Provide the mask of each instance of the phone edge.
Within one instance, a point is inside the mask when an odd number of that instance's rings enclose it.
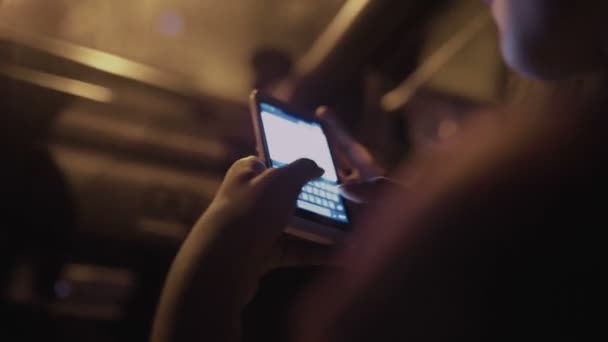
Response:
[[[315,242],[320,244],[329,245],[335,244],[343,240],[347,233],[331,227],[294,215],[291,221],[291,225],[287,227],[283,232],[305,240]],[[256,149],[257,155],[264,163],[267,167],[271,167],[269,159],[267,155],[261,128],[261,115],[258,104],[260,95],[260,91],[254,88],[249,97],[250,112],[252,119],[256,144]]]

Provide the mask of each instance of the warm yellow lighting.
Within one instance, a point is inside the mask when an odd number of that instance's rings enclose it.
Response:
[[[169,73],[108,53],[74,44],[69,42],[51,38],[23,31],[16,30],[0,22],[0,37],[15,41],[22,45],[36,49],[100,71],[107,73],[153,85],[160,88],[190,95],[199,95],[199,91],[195,88],[191,82],[185,81],[181,78]]]
[[[49,89],[98,102],[109,103],[113,100],[113,93],[110,89],[92,84],[32,69],[8,64],[0,64],[0,73],[13,79],[23,81]]]
[[[472,19],[465,27],[458,31],[436,51],[428,58],[403,82],[395,89],[384,95],[381,101],[382,108],[388,112],[394,112],[404,107],[422,86],[441,70],[449,61],[479,34],[491,23],[491,18],[487,12],[483,11],[482,13]]]
[[[312,70],[331,53],[339,41],[352,25],[355,20],[364,10],[370,2],[370,0],[348,0],[343,6],[332,22],[330,24],[327,29],[315,43],[309,52],[301,60],[298,66],[298,72],[301,74],[307,74]]]

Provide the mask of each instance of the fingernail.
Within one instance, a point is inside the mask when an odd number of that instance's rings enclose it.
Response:
[[[348,188],[350,184],[341,184],[339,185],[338,185],[337,189],[341,194],[348,193]]]
[[[348,181],[345,183],[339,184],[338,187],[340,189],[346,188],[350,186],[355,186],[360,185],[366,182],[358,180],[357,180],[355,181]]]
[[[315,112],[316,116],[322,118],[325,116],[328,110],[328,107],[324,106],[321,106],[317,108]]]

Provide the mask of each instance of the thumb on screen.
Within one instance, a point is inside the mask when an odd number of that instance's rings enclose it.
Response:
[[[303,158],[283,167],[269,170],[263,177],[262,182],[267,183],[265,186],[272,188],[272,190],[281,194],[281,196],[287,200],[295,199],[304,185],[310,181],[320,177],[326,172],[318,166],[313,160]]]

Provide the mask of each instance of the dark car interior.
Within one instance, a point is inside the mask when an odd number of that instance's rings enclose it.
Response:
[[[434,148],[455,133],[462,121],[503,99],[510,78],[498,55],[495,29],[481,0],[354,0],[162,1],[57,1],[0,1],[0,86],[3,216],[0,238],[2,301],[6,310],[3,324],[23,340],[74,341],[146,341],[164,277],[181,241],[213,197],[227,168],[238,158],[256,153],[247,102],[248,92],[255,87],[263,89],[311,111],[319,105],[329,105],[349,131],[372,151],[388,171],[419,152]],[[290,304],[318,269],[300,268],[272,272],[261,284],[259,294],[244,313],[245,341],[282,341]]]

